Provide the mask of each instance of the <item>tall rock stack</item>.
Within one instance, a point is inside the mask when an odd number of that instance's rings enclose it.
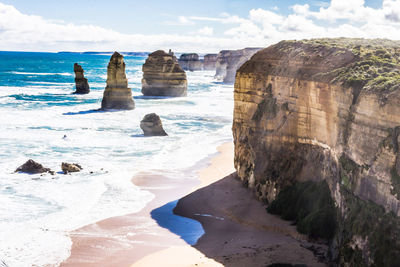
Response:
[[[187,95],[187,81],[185,72],[178,63],[172,53],[165,53],[161,49],[150,54],[142,68],[143,72],[142,87],[142,93],[146,96],[171,96],[175,97]]]
[[[215,78],[222,81],[224,83],[233,84],[235,80],[236,71],[241,67],[241,65],[251,58],[255,53],[262,48],[245,48],[240,50],[223,50],[219,52],[216,64],[216,73]]]
[[[112,109],[121,109],[130,110],[135,108],[134,99],[133,101],[132,92],[130,88],[128,88],[128,83],[125,72],[125,64],[122,55],[117,52],[115,52],[112,56],[108,65],[107,70],[107,84],[104,92],[101,109],[103,110]]]
[[[187,54],[182,54],[179,59],[179,65],[183,68],[181,69],[192,71],[198,71],[203,69],[203,61],[201,60],[199,60],[199,58],[198,54],[194,53],[189,53]]]
[[[203,69],[206,70],[215,70],[216,68],[216,63],[218,55],[219,54],[206,54],[204,57]]]
[[[75,79],[76,91],[75,90],[74,94],[88,94],[90,91],[89,85],[87,80],[84,76],[84,71],[82,67],[77,63],[75,63],[74,66]]]

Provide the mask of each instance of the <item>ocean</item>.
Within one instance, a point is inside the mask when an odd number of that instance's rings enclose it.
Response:
[[[133,175],[143,172],[161,174],[184,182],[190,179],[197,179],[195,166],[217,152],[216,147],[225,142],[232,141],[231,128],[233,108],[233,86],[214,82],[214,71],[187,72],[188,84],[188,96],[179,98],[148,98],[141,95],[142,65],[146,58],[143,54],[125,56],[126,69],[129,85],[133,92],[136,108],[130,111],[117,111],[101,112],[96,110],[100,108],[107,72],[107,64],[112,54],[51,53],[0,52],[0,258],[9,266],[34,266],[57,265],[69,256],[71,245],[69,232],[86,225],[110,217],[138,212],[155,196],[131,183]],[[144,137],[139,125],[144,115],[153,112],[159,114],[168,137]],[[75,88],[73,66],[74,62],[82,65],[92,91],[87,95],[74,95]],[[13,172],[28,159],[32,159],[55,171],[55,175],[32,175]],[[65,175],[61,173],[61,162],[78,163],[84,168],[81,172]]]

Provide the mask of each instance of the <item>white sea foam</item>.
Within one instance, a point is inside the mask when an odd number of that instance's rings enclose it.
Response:
[[[0,256],[9,266],[56,265],[69,256],[71,243],[67,233],[84,225],[106,218],[136,212],[143,208],[154,196],[150,193],[133,185],[130,180],[135,173],[146,171],[163,174],[175,179],[196,179],[196,172],[187,172],[195,163],[216,152],[216,147],[223,142],[231,140],[231,121],[233,108],[232,93],[232,86],[212,84],[212,72],[188,72],[189,87],[188,98],[143,98],[139,92],[140,88],[134,88],[136,109],[131,111],[105,112],[95,112],[100,106],[103,90],[92,90],[89,95],[70,95],[71,89],[67,83],[63,89],[59,86],[45,85],[41,87],[0,87],[0,166],[1,172],[0,193]],[[43,176],[13,173],[16,167],[23,164],[29,157],[54,170],[59,171],[61,162],[77,162],[84,168],[82,172],[69,175],[57,173],[52,177],[49,173]],[[165,137],[143,137],[139,125],[144,115],[154,111],[162,117],[163,125],[169,136]],[[128,74],[130,84],[140,83],[141,73]]]

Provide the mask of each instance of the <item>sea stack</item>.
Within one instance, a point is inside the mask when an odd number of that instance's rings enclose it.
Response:
[[[140,124],[140,126],[143,131],[145,136],[167,136],[167,133],[164,131],[160,117],[156,114],[154,113],[150,113],[152,114],[147,114],[143,119]]]
[[[186,54],[182,54],[180,57],[178,62],[180,66],[181,66],[183,70],[196,71],[202,70],[203,68],[203,61],[201,60],[199,60],[199,58],[198,54],[194,53],[190,53]]]
[[[239,50],[223,50],[219,52],[216,63],[216,73],[215,78],[222,81],[223,83],[232,84],[235,82],[235,78],[236,72],[241,66],[241,65],[251,58],[257,51],[261,50],[261,48],[246,48]]]
[[[122,55],[117,52],[115,52],[112,56],[108,65],[107,70],[107,77],[106,86],[103,97],[101,109],[103,110],[114,109],[118,109],[131,110],[135,108],[134,99],[133,101],[132,92],[130,88],[128,88],[128,83],[125,72],[125,64]]]
[[[90,91],[89,85],[87,80],[84,76],[84,71],[82,67],[77,63],[75,63],[74,66],[75,79],[76,91],[75,90],[74,94],[88,94]]]
[[[216,63],[218,55],[219,54],[206,54],[204,57],[203,69],[206,70],[215,70],[216,68]]]
[[[142,93],[146,96],[170,96],[174,97],[185,96],[187,95],[187,80],[185,71],[181,68],[172,52],[166,53],[161,49],[150,54],[142,68],[143,72],[142,87]]]

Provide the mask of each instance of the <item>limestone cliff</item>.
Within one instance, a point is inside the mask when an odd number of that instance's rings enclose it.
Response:
[[[219,54],[208,54],[204,55],[204,64],[203,66],[204,70],[215,70],[216,68],[216,63],[218,55]]]
[[[202,70],[203,68],[203,60],[200,60],[198,54],[194,53],[189,53],[191,54],[182,54],[179,58],[178,62],[180,66],[181,66],[183,70],[196,71]]]
[[[143,72],[142,87],[142,93],[146,96],[187,96],[187,81],[185,72],[178,63],[175,56],[171,53],[165,53],[161,49],[150,54],[146,60],[142,68]]]
[[[74,94],[88,94],[90,91],[89,85],[87,80],[84,76],[84,71],[82,67],[77,63],[74,64],[75,81],[76,87],[76,92],[75,90]]]
[[[276,206],[280,200],[286,198],[284,208],[289,209],[290,198],[297,189],[291,191],[287,189],[306,182],[326,183],[337,210],[336,225],[331,243],[332,257],[338,263],[346,262],[354,266],[368,265],[383,266],[392,266],[400,256],[400,154],[399,150],[400,114],[400,42],[381,40],[343,39],[320,39],[305,41],[284,41],[259,51],[238,70],[235,83],[233,132],[235,147],[235,167],[242,181],[253,189],[259,199]],[[306,223],[317,219],[302,216]],[[292,218],[300,219],[297,215]]]
[[[216,72],[215,77],[216,79],[229,84],[234,83],[237,69],[241,67],[242,64],[251,58],[256,52],[260,50],[260,48],[246,48],[239,50],[224,50],[220,51],[217,57],[216,64]]]
[[[134,99],[133,101],[132,92],[130,88],[128,88],[128,82],[126,77],[124,60],[122,55],[117,52],[115,52],[112,56],[108,65],[107,70],[107,77],[106,86],[103,97],[101,109],[105,110],[110,109],[123,109],[130,110],[135,108]]]

